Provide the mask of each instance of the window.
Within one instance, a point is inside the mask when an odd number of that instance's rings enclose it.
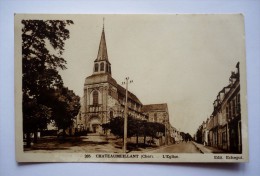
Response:
[[[222,143],[225,144],[226,144],[227,140],[226,139],[226,132],[223,132],[222,135]]]
[[[240,94],[238,94],[237,97],[237,109],[236,107],[237,110],[237,114],[240,114]]]
[[[93,105],[98,105],[98,93],[99,92],[95,91],[93,93]]]
[[[100,66],[100,71],[104,71],[104,63],[102,62]]]
[[[113,118],[113,111],[110,111],[110,118]]]
[[[157,122],[157,113],[154,113],[154,122]]]
[[[228,106],[227,104],[226,111],[226,120],[230,119],[229,118],[229,112],[228,114],[229,110]]]
[[[232,116],[231,111],[232,113],[231,108],[231,102],[229,102],[229,118],[233,117]]]
[[[232,105],[233,103],[232,111],[234,117],[236,113],[236,103],[235,99],[231,101],[233,102]]]
[[[94,68],[95,72],[98,72],[98,68],[99,66],[97,62],[95,65],[95,70]]]
[[[214,144],[217,145],[217,134],[218,133],[214,132]]]

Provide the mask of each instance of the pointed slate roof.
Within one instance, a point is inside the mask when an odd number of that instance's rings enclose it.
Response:
[[[96,59],[95,62],[98,61],[108,61],[108,57],[107,50],[106,41],[105,37],[104,26],[103,27],[100,43],[99,46],[98,54]]]

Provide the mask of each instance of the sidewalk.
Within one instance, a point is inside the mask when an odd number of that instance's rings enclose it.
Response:
[[[225,151],[223,151],[223,150],[208,146],[205,146],[202,144],[197,143],[193,141],[193,143],[198,149],[201,153],[225,153]]]

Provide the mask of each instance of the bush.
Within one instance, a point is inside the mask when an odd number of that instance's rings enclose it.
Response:
[[[86,136],[88,132],[85,130],[81,131],[75,132],[75,136]]]
[[[41,136],[57,136],[57,134],[58,130],[45,130],[41,132]]]

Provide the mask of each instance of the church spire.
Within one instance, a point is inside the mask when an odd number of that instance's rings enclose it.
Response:
[[[104,17],[103,19],[103,26],[101,38],[100,42],[99,47],[98,53],[96,61],[103,61],[101,60],[105,61],[104,60],[108,61],[108,57],[106,43],[104,28]]]
[[[96,60],[94,62],[94,74],[107,73],[111,75],[111,65],[108,59],[107,49],[105,36],[104,23],[104,17],[103,20],[103,27],[100,41],[99,48]]]

